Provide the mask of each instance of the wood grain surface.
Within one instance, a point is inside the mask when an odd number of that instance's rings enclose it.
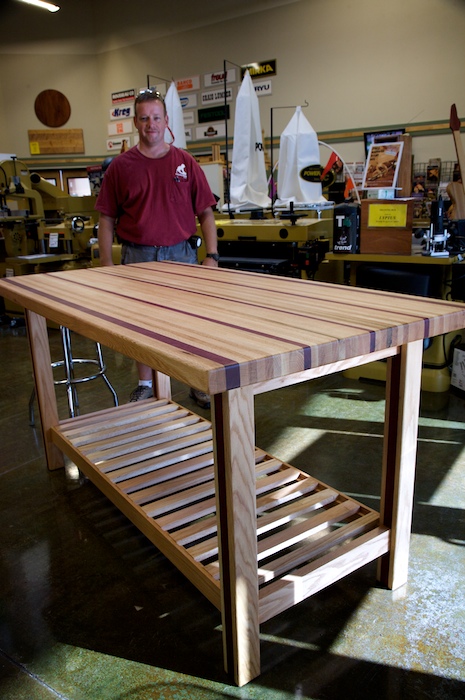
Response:
[[[53,128],[61,127],[68,122],[71,112],[71,108],[68,100],[64,94],[54,89],[48,89],[39,93],[36,98],[34,105],[35,113],[38,119],[46,126]]]
[[[13,301],[102,344],[145,363],[163,373],[212,394],[281,377],[391,348],[465,327],[465,304],[296,279],[173,263],[141,263],[143,264],[48,273],[9,278],[0,281],[0,293]]]

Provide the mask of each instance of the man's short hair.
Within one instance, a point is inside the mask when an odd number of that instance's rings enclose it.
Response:
[[[136,109],[138,104],[153,101],[159,101],[163,106],[165,116],[167,115],[165,101],[163,95],[157,90],[151,88],[147,88],[138,94],[135,100],[135,113],[137,113]]]

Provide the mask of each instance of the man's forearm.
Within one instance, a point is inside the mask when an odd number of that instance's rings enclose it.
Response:
[[[198,216],[205,244],[206,252],[209,253],[217,253],[217,231],[216,224],[213,212],[211,208],[208,208]]]
[[[113,264],[112,253],[112,247],[114,236],[114,231],[115,219],[102,214],[100,216],[98,232],[99,250],[99,255],[101,266],[108,266]]]

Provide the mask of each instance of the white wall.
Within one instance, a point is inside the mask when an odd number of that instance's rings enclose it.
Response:
[[[111,92],[145,85],[146,74],[178,78],[222,69],[224,59],[239,64],[275,58],[279,74],[273,80],[273,94],[260,99],[262,126],[267,136],[270,131],[270,108],[310,102],[305,114],[317,132],[384,127],[390,125],[448,121],[451,103],[456,103],[459,115],[465,115],[464,73],[465,69],[465,2],[458,0],[304,0],[200,29],[184,32],[99,54],[65,55],[3,54],[0,78],[0,152],[17,152],[20,157],[29,157],[27,129],[42,128],[34,114],[34,99],[41,90],[52,88],[64,92],[71,104],[71,118],[64,128],[83,128],[87,156],[106,155],[107,126]],[[413,142],[414,157],[419,162],[438,156],[446,160],[456,160],[452,135],[414,137]],[[347,161],[363,159],[363,141],[354,143],[340,143],[335,145]],[[274,110],[274,134],[279,135],[292,114],[290,110]],[[120,11],[122,20],[130,8],[126,5]],[[232,119],[229,128],[233,134]]]

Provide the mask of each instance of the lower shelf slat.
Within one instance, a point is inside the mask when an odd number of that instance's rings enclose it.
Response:
[[[171,401],[152,401],[140,406],[136,404],[123,406],[62,422],[52,430],[54,442],[157,547],[220,609],[221,604],[216,511],[214,457],[211,423]],[[260,588],[260,622],[266,620],[388,551],[390,531],[379,528],[379,514],[300,470],[256,448],[257,575]]]

